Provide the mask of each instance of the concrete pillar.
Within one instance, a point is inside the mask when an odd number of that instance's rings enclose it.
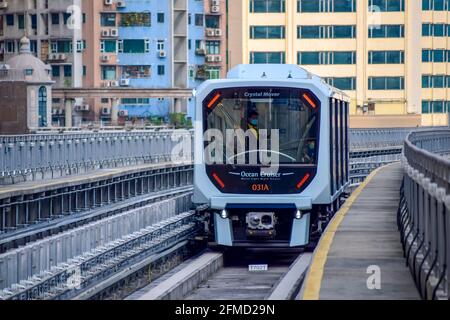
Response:
[[[114,126],[118,126],[118,122],[119,104],[119,99],[117,98],[113,98],[112,100],[111,117],[111,125]]]
[[[406,45],[405,60],[406,64],[405,77],[405,85],[407,105],[407,113],[421,113],[421,52],[421,26],[422,22],[421,15],[422,14],[421,1],[406,1],[405,16],[406,14],[406,24],[405,33]]]
[[[366,70],[367,54],[367,43],[366,39],[368,38],[368,24],[376,24],[378,21],[368,21],[368,0],[358,0],[357,11],[357,40],[356,38],[357,46],[357,81],[356,100],[356,104],[362,106],[367,101],[366,93],[368,82]],[[371,19],[376,16],[371,15]]]
[[[74,101],[73,99],[65,99],[64,103],[65,107],[65,127],[69,128],[73,126],[72,116]]]
[[[180,98],[175,98],[174,101],[174,105],[175,105],[174,109],[175,113],[181,113],[182,109],[182,105],[181,100]]]

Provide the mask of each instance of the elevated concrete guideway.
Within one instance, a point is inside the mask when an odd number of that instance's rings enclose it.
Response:
[[[379,169],[372,173],[368,178],[352,195],[337,214],[328,227],[314,254],[311,266],[303,290],[302,298],[306,300],[348,299],[355,300],[371,300],[375,299],[392,300],[415,300],[420,298],[412,277],[405,263],[397,222],[397,216],[403,172],[400,164],[396,163]],[[374,270],[379,272],[381,289],[369,289],[368,285],[374,284]]]

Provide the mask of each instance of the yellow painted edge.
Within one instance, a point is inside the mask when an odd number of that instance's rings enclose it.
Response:
[[[325,266],[330,248],[336,232],[348,211],[364,189],[383,167],[380,167],[372,172],[358,188],[351,195],[336,214],[325,230],[314,253],[310,267],[306,278],[302,300],[319,300],[322,280]]]

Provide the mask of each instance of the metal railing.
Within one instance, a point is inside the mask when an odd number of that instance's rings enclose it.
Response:
[[[192,140],[192,132],[184,130],[147,130],[149,131],[83,133],[45,134],[14,136],[0,136],[0,184],[6,184],[25,181],[49,179],[105,168],[123,167],[150,163],[167,162],[171,160],[172,150],[185,137]]]
[[[450,299],[450,273],[448,268],[450,261],[450,162],[444,155],[450,152],[450,130],[439,129],[431,131],[414,132],[407,136],[404,147],[404,155],[402,162],[404,169],[404,180],[401,191],[401,198],[398,215],[398,223],[401,234],[402,243],[407,262],[422,298],[427,299]]]
[[[398,147],[402,147],[405,140],[410,132],[419,130],[422,131],[431,130],[436,128],[424,127],[419,128],[398,128],[364,129],[351,129],[349,134],[350,140],[350,149],[355,151],[360,150],[380,149],[385,148]]]

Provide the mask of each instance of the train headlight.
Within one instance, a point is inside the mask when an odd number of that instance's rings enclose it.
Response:
[[[222,210],[221,215],[221,216],[223,219],[227,219],[228,217],[228,212],[226,210]]]
[[[299,219],[298,220],[302,218],[302,212],[299,210],[297,210],[295,215],[295,219]]]

